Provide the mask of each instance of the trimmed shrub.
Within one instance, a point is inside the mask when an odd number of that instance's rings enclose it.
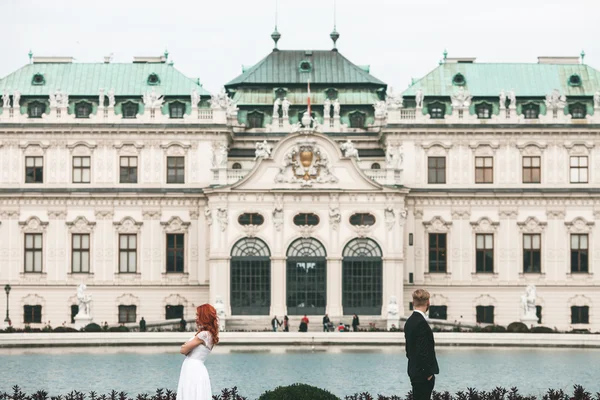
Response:
[[[520,322],[513,322],[507,326],[507,330],[508,332],[519,333],[524,333],[529,332],[529,329],[524,323]]]
[[[55,328],[54,327],[53,332],[61,333],[70,332],[77,332],[79,331],[71,327],[65,326],[59,326]]]
[[[86,325],[84,329],[85,332],[102,332],[102,328],[98,324],[94,323],[89,323],[91,324]]]
[[[532,333],[555,333],[555,331],[551,328],[543,326],[535,326],[529,331]]]
[[[498,325],[490,325],[485,327],[480,331],[485,332],[493,332],[497,333],[506,332],[506,328],[502,326]]]
[[[125,326],[119,326],[117,327],[111,327],[107,330],[110,332],[127,332],[131,331]]]
[[[267,391],[260,396],[258,400],[305,400],[309,399],[314,400],[340,400],[338,397],[323,389],[304,384],[297,383],[289,386],[279,387],[271,391]]]

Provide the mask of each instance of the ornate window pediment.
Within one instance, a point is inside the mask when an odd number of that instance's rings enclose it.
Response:
[[[187,152],[191,145],[187,144],[177,141],[172,141],[166,144],[161,144],[160,147],[166,151],[166,156],[185,156]]]
[[[30,141],[23,144],[19,146],[19,147],[24,150],[24,155],[29,156],[43,156],[45,152],[45,150],[50,146],[47,144],[43,143],[39,141]]]
[[[96,144],[91,144],[87,142],[83,141],[79,141],[71,144],[68,144],[67,147],[73,155],[80,156],[88,156],[92,154],[94,150],[97,146]]]
[[[496,299],[486,294],[487,295],[482,295],[476,298],[474,302],[476,307],[477,306],[491,306],[496,305],[497,302]]]
[[[366,122],[366,114],[360,111],[355,111],[348,114],[350,128],[358,128],[362,129],[365,128]]]
[[[540,233],[544,231],[548,223],[540,221],[535,217],[529,217],[523,222],[516,222],[522,232],[531,233]]]
[[[478,142],[473,142],[468,145],[473,151],[476,156],[493,156],[495,152],[499,147],[499,145],[497,142],[485,141],[476,141]]]
[[[481,217],[476,222],[470,222],[472,227],[475,232],[488,233],[493,233],[497,231],[500,222],[494,222],[487,217]]]
[[[29,233],[43,233],[46,229],[49,223],[47,222],[42,222],[39,218],[35,216],[31,216],[25,221],[18,222],[22,231]]]
[[[568,300],[569,307],[570,306],[578,306],[576,307],[591,306],[592,302],[590,298],[584,295],[576,295],[572,297]]]
[[[70,222],[66,222],[68,229],[71,233],[91,233],[94,229],[96,222],[91,222],[87,220],[84,216],[77,216],[74,220]]]
[[[180,217],[176,216],[172,216],[167,222],[160,222],[161,226],[163,226],[163,230],[168,233],[186,233],[188,230],[191,223],[182,221]]]
[[[139,306],[140,304],[140,299],[136,296],[132,294],[128,293],[127,293],[120,296],[116,299],[117,306],[120,305],[132,305]]]
[[[185,307],[187,307],[188,303],[188,300],[184,297],[178,294],[171,294],[163,299],[163,304],[164,306],[171,305],[171,306],[176,305],[181,305]]]
[[[133,218],[129,217],[125,217],[118,222],[113,222],[113,226],[114,225],[118,233],[131,234],[135,234],[140,233],[143,222],[136,222]]]
[[[583,141],[574,141],[572,142],[568,142],[564,143],[564,147],[569,151],[569,155],[588,155],[590,151],[594,146],[594,144]]]
[[[570,233],[590,233],[592,228],[596,224],[592,221],[588,221],[582,217],[578,217],[570,221],[565,221],[565,225]]]
[[[248,129],[259,128],[263,128],[264,126],[264,113],[255,110],[248,113],[246,119],[247,123],[246,124]]]
[[[424,228],[428,232],[441,232],[439,233],[449,232],[452,225],[452,221],[446,221],[440,216],[434,216],[431,220],[427,221],[423,221]]]
[[[420,145],[426,152],[428,156],[435,157],[439,157],[448,156],[449,151],[452,147],[452,144],[447,144],[440,141],[434,141],[432,142],[424,143]]]
[[[443,295],[439,294],[433,294],[430,299],[430,303],[433,305],[438,306],[448,306],[449,301],[447,297]]]
[[[141,152],[139,151],[144,148],[144,144],[131,141],[122,141],[124,142],[117,143],[113,145],[114,148],[118,150],[120,155],[137,155]]]
[[[520,144],[516,144],[516,146],[520,151],[522,155],[527,156],[540,156],[547,147],[547,144],[530,141]]]
[[[36,294],[28,294],[28,295],[22,298],[21,300],[21,304],[24,305],[39,305],[43,307],[45,306],[45,299],[42,297]]]

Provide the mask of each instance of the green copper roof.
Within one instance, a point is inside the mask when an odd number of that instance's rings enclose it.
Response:
[[[200,95],[211,95],[195,81],[185,76],[171,65],[164,63],[133,63],[129,64],[111,63],[33,63],[25,66],[0,80],[0,94],[5,89],[10,91],[19,90],[23,96],[46,96],[58,89],[72,96],[97,96],[100,88],[104,88],[106,92],[112,88],[117,96],[139,96],[155,88],[158,94],[170,96],[189,96],[194,87]],[[148,76],[153,73],[159,76],[160,83],[156,85],[148,85]],[[35,74],[42,74],[45,82],[43,85],[33,85],[32,81]]]
[[[252,88],[238,91],[235,92],[233,99],[239,106],[250,105],[268,105],[272,106],[276,98],[276,94],[274,90],[259,88]],[[370,105],[375,103],[380,100],[375,90],[356,88],[348,88],[338,91],[337,98],[342,105]],[[306,105],[308,94],[306,88],[297,88],[287,91],[286,96],[292,105]],[[327,96],[324,90],[311,86],[311,104],[323,104]]]
[[[274,51],[255,65],[247,69],[239,76],[228,83],[227,87],[249,84],[306,84],[309,78],[312,84],[372,84],[382,86],[386,84],[368,73],[362,68],[352,63],[337,51],[323,50],[295,51],[283,50],[285,51]],[[307,60],[311,65],[307,72],[301,72],[301,64]]]
[[[576,64],[475,63],[447,63],[441,65],[416,82],[403,92],[403,96],[414,96],[417,89],[422,89],[425,96],[449,96],[458,91],[459,86],[453,85],[453,78],[458,72],[464,76],[466,83],[463,87],[476,97],[497,97],[501,90],[508,91],[514,89],[517,97],[539,97],[548,95],[555,89],[567,96],[591,96],[600,89],[600,72],[586,65]],[[578,75],[581,79],[581,86],[571,86],[568,82],[571,75]]]

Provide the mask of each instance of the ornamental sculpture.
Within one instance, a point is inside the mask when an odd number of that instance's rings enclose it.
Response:
[[[331,116],[331,110],[332,104],[330,100],[331,99],[326,98],[324,102],[324,106],[323,115],[324,119],[329,119]]]
[[[281,103],[282,109],[282,117],[284,120],[288,120],[289,118],[289,111],[291,103],[285,96]]]
[[[20,106],[20,101],[21,93],[17,90],[16,89],[13,93],[13,109],[18,109]]]
[[[227,165],[229,148],[228,148],[227,144],[223,143],[213,144],[212,153],[212,164],[213,168],[226,167]]]
[[[387,144],[386,149],[386,167],[389,169],[401,169],[403,164],[403,160],[402,145]]]
[[[263,142],[256,142],[255,149],[255,160],[260,158],[261,159],[268,158],[271,154],[272,149],[271,147],[265,139]]]
[[[526,287],[526,292],[521,296],[522,314],[522,320],[533,320],[537,321],[536,298],[536,289],[535,285],[530,285]]]
[[[143,100],[145,107],[150,109],[151,110],[156,110],[161,108],[164,102],[164,97],[156,93],[155,89],[152,89],[152,91],[143,95]]]
[[[500,109],[505,109],[506,107],[506,103],[507,97],[504,90],[501,90],[500,94],[499,95],[499,105]]]
[[[451,98],[452,108],[463,109],[470,107],[472,99],[472,97],[469,92],[462,87],[460,87],[457,93],[451,94]]]
[[[343,142],[340,147],[345,157],[352,158],[356,158],[357,161],[360,161],[358,151],[354,146],[354,145],[349,138],[344,144]]]
[[[111,88],[108,92],[107,96],[108,98],[108,107],[110,108],[114,108],[115,106],[115,93],[114,89]]]
[[[299,142],[288,151],[284,156],[284,160],[283,165],[275,178],[275,183],[299,183],[303,187],[310,187],[315,183],[337,182],[339,180],[331,173],[329,160],[325,152],[318,146],[314,140],[304,140]]]
[[[403,98],[401,94],[397,95],[393,92],[393,88],[391,87],[390,87],[388,92],[387,93],[386,99],[387,109],[395,110],[403,107]]]
[[[514,89],[508,92],[509,108],[510,109],[516,109],[516,103],[517,105],[516,96]]]
[[[279,109],[281,105],[282,102],[281,99],[277,98],[274,102],[273,107],[272,119],[279,119]]]
[[[2,96],[3,104],[4,109],[5,108],[9,108],[10,106],[10,100],[9,93],[5,88]]]
[[[387,103],[384,101],[378,101],[373,105],[375,112],[374,111],[375,117],[376,118],[385,118],[387,115]]]
[[[599,109],[600,107],[600,91],[598,91],[594,94],[593,98],[594,102],[594,108]]]
[[[191,104],[192,108],[197,108],[200,101],[200,97],[196,89],[194,88],[191,93]]]
[[[226,117],[236,117],[239,109],[236,104],[227,94],[225,88],[222,88],[220,92],[216,95],[211,95],[211,99],[209,101],[212,109],[219,110],[226,110]]]
[[[566,103],[566,98],[564,95],[560,95],[560,91],[556,89],[551,92],[553,93],[547,95],[545,101],[546,106],[549,110],[556,111],[565,107]]]
[[[99,91],[99,107],[104,107],[105,101],[105,90],[102,88],[100,88]]]
[[[424,94],[422,89],[418,89],[415,94],[415,98],[416,106],[417,109],[421,109],[423,108]]]
[[[79,310],[77,316],[74,318],[81,317],[91,317],[91,295],[86,294],[87,285],[83,284],[80,284],[77,290],[77,297],[79,305]]]
[[[67,108],[68,106],[69,95],[62,93],[59,88],[55,93],[50,93],[49,96],[50,107],[53,108]]]

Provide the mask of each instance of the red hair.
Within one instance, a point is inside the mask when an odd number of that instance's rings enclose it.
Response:
[[[213,345],[219,344],[219,327],[217,315],[216,310],[213,306],[207,303],[197,307],[197,316],[196,321],[198,333],[202,330],[208,331],[212,336],[213,341]]]

